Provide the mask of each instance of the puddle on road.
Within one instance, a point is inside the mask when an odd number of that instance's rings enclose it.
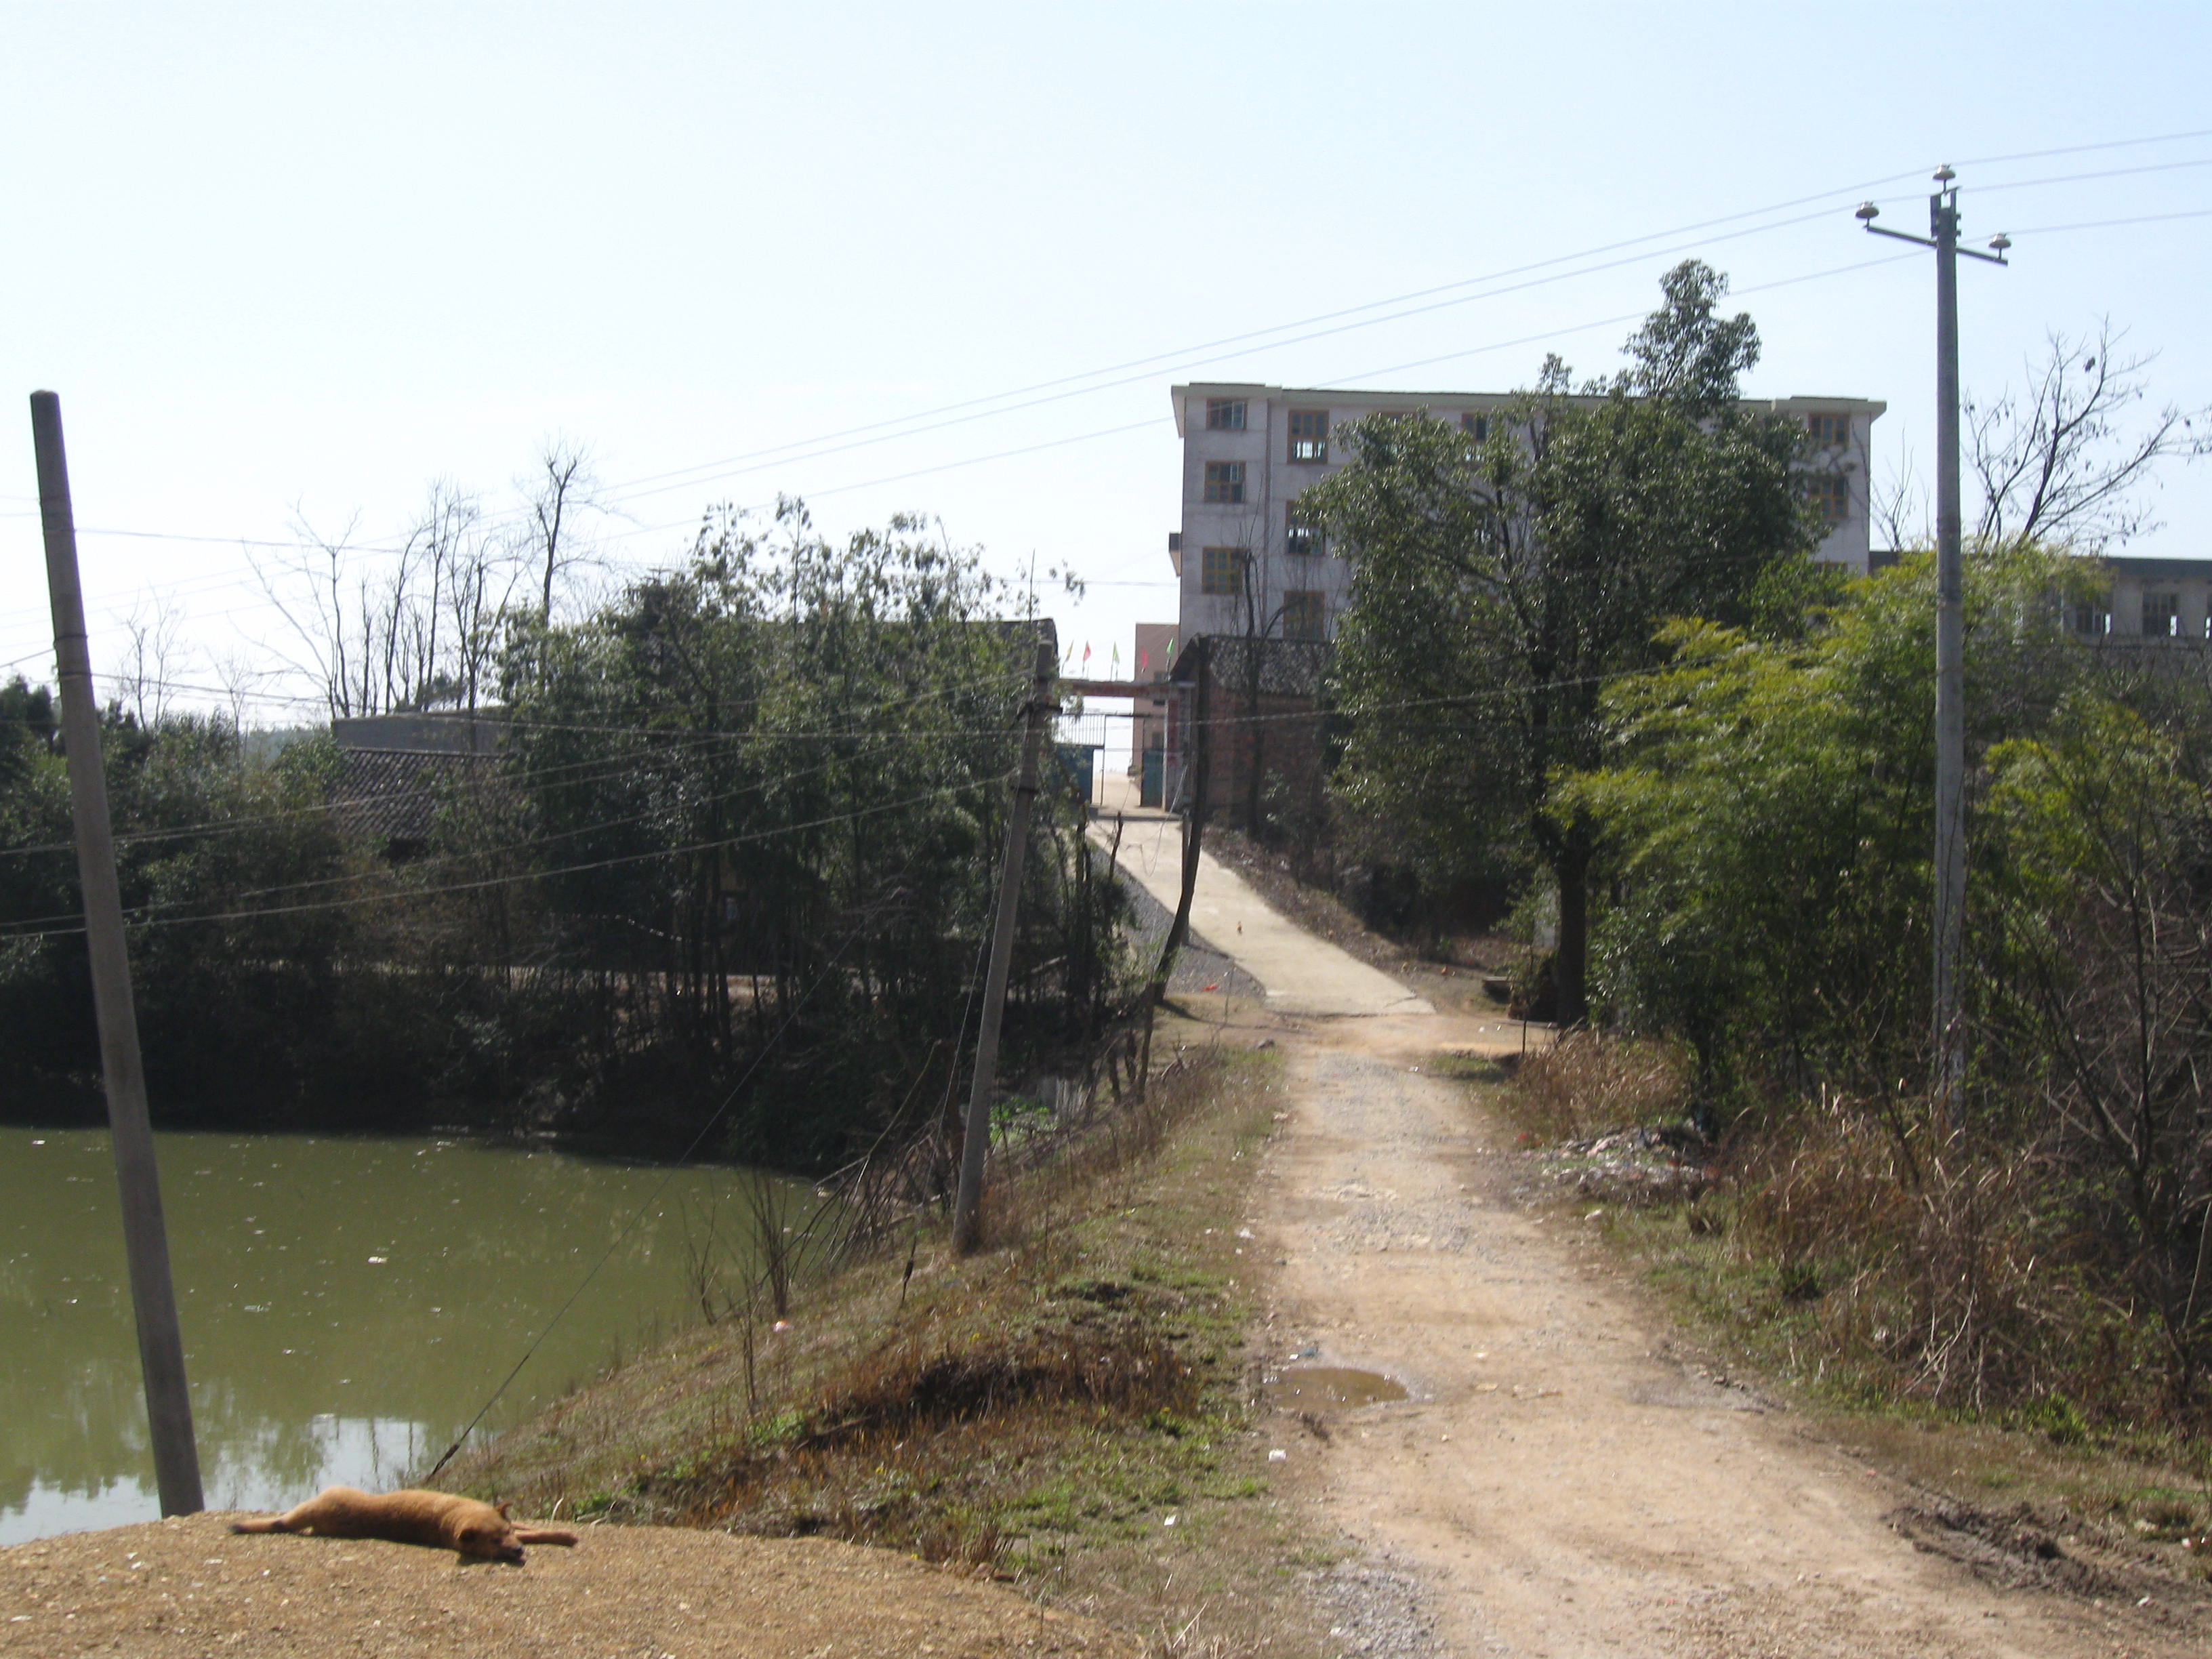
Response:
[[[1311,1366],[1285,1370],[1265,1385],[1265,1391],[1272,1404],[1290,1410],[1345,1410],[1408,1398],[1407,1389],[1397,1382],[1375,1371],[1342,1367]]]

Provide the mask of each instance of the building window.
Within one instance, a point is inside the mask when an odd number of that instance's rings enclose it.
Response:
[[[1486,441],[1488,424],[1487,415],[1473,412],[1463,412],[1461,417],[1462,429],[1478,444]]]
[[[2076,602],[2068,607],[2068,627],[2075,635],[2085,637],[2100,637],[2110,631],[2110,614],[2099,604]]]
[[[1850,515],[1850,489],[1848,476],[1838,473],[1819,473],[1809,476],[1807,481],[1808,500],[1827,523],[1832,526],[1846,521]]]
[[[1306,641],[1319,641],[1324,638],[1326,613],[1324,598],[1321,592],[1295,590],[1285,592],[1283,614],[1283,634],[1285,640]]]
[[[1209,503],[1241,504],[1244,500],[1245,464],[1242,462],[1210,462],[1206,464],[1203,500]]]
[[[1206,428],[1210,430],[1245,430],[1247,424],[1247,401],[1241,399],[1207,399]]]
[[[1811,444],[1815,447],[1846,447],[1850,441],[1850,418],[1848,415],[1829,414],[1814,414],[1808,416],[1808,428]]]
[[[2142,601],[2142,631],[2145,635],[2159,637],[2178,637],[2179,633],[2179,595],[2168,593],[2157,594],[2144,593]]]
[[[1285,552],[1292,556],[1318,556],[1324,551],[1325,536],[1322,527],[1303,512],[1296,501],[1286,504]]]
[[[1249,562],[1249,550],[1243,547],[1208,547],[1202,549],[1201,592],[1210,595],[1238,596],[1243,592],[1245,572]]]
[[[1291,410],[1289,416],[1290,437],[1288,460],[1293,463],[1319,464],[1328,461],[1328,416],[1327,410]]]

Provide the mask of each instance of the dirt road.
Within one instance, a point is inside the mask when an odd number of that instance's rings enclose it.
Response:
[[[1885,1519],[1911,1495],[1805,1431],[1788,1410],[1673,1358],[1665,1322],[1574,1235],[1582,1218],[1528,1209],[1513,1194],[1526,1160],[1499,1150],[1511,1133],[1486,1116],[1466,1087],[1422,1071],[1441,1048],[1498,1043],[1499,1029],[1431,1016],[1312,1022],[1285,1040],[1294,1108],[1263,1172],[1249,1224],[1277,1269],[1266,1340],[1272,1360],[1374,1369],[1403,1382],[1411,1398],[1317,1419],[1325,1441],[1287,1411],[1274,1419],[1288,1489],[1421,1601],[1429,1631],[1395,1619],[1376,1641],[1352,1609],[1340,1632],[1349,1650],[1526,1656],[2036,1656],[2202,1654],[2185,1613],[1993,1587],[1949,1559],[1920,1552]]]

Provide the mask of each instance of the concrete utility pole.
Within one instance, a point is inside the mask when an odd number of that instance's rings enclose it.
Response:
[[[956,1197],[953,1241],[957,1253],[972,1253],[981,1241],[981,1200],[988,1140],[992,1091],[1030,822],[1038,787],[1040,755],[1047,722],[1057,708],[1053,691],[1057,666],[1050,647],[1040,641],[1036,650],[1032,696],[1028,706],[1019,771],[1008,827],[963,1141],[963,1152]]]
[[[122,1207],[125,1245],[161,1509],[164,1516],[198,1512],[204,1501],[127,959],[83,611],[58,398],[52,392],[35,392],[30,402],[67,758],[103,1073]]]
[[[1940,188],[1929,198],[1931,234],[1926,239],[1877,227],[1877,205],[1864,202],[1856,213],[1869,232],[1908,241],[1936,252],[1937,547],[1935,893],[1932,1032],[1937,1115],[1949,1133],[1964,1129],[1962,1091],[1966,1056],[1960,982],[1966,889],[1962,571],[1956,258],[1960,255],[2002,265],[2010,239],[2000,234],[1986,252],[1959,247],[1960,214],[1953,168],[1945,164],[1933,175]]]

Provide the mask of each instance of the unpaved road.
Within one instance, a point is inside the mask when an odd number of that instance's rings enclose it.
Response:
[[[1368,1650],[1469,1655],[1838,1656],[2203,1655],[2207,1639],[2188,1614],[1991,1587],[1952,1561],[1918,1551],[1885,1521],[1911,1494],[1798,1428],[1788,1411],[1668,1359],[1665,1321],[1568,1239],[1580,1218],[1530,1211],[1514,1200],[1510,1131],[1486,1117],[1466,1086],[1418,1071],[1442,1048],[1497,1046],[1500,1028],[1436,1017],[1315,1022],[1285,1036],[1292,1115],[1268,1155],[1249,1221],[1276,1271],[1265,1347],[1277,1364],[1312,1347],[1310,1363],[1376,1369],[1405,1382],[1412,1398],[1321,1419],[1325,1442],[1286,1413],[1274,1420],[1289,1493],[1358,1543],[1372,1566],[1411,1583],[1431,1628],[1425,1637],[1398,1620]],[[1340,1633],[1351,1651],[1364,1644],[1356,1607]]]

